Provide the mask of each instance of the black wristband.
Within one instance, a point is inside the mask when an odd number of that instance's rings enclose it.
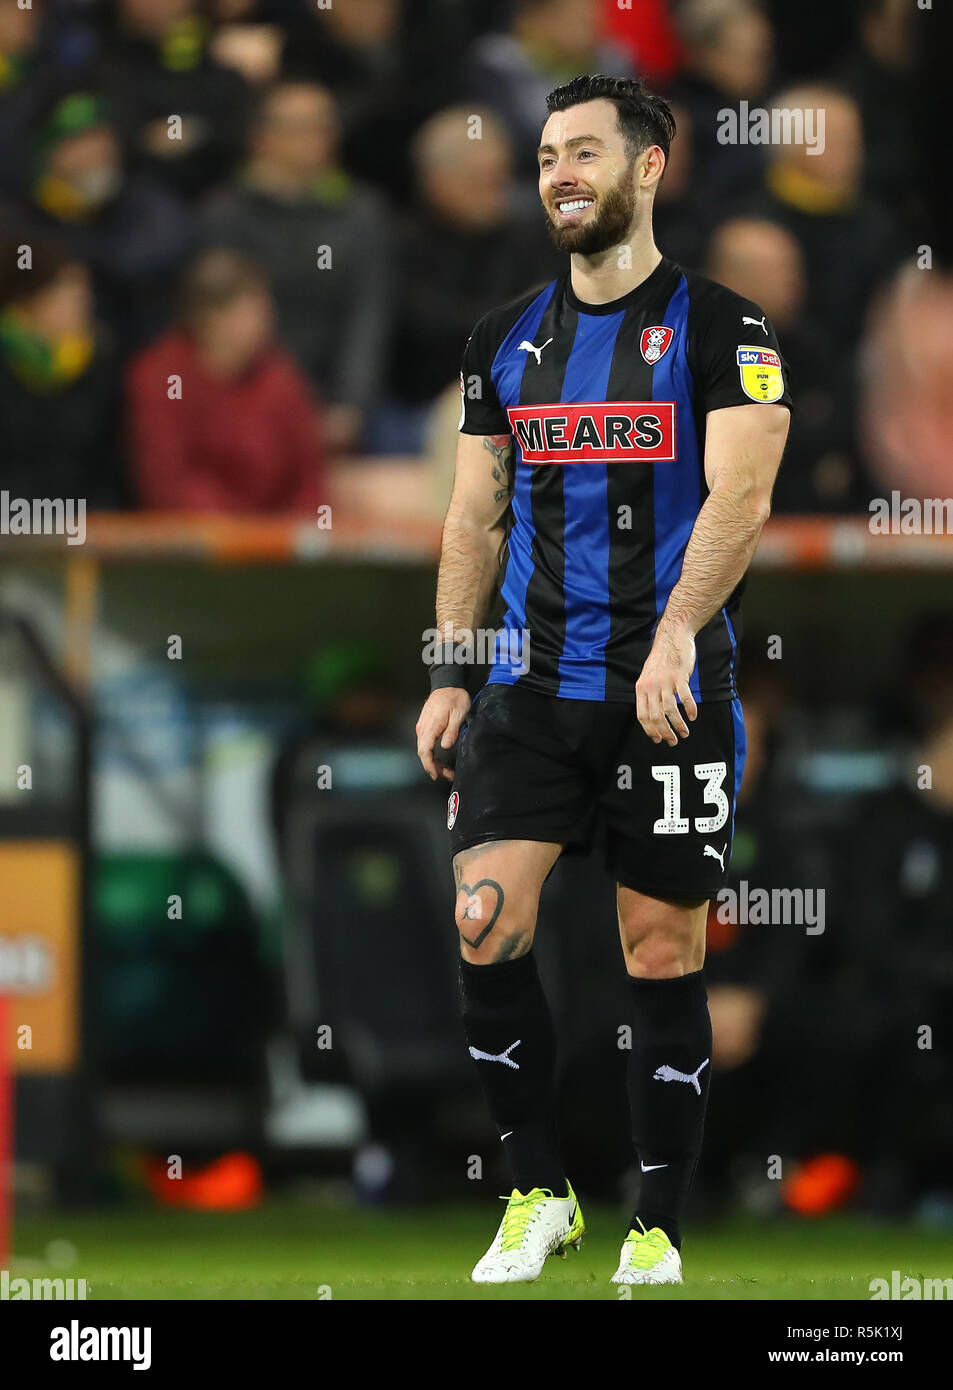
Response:
[[[445,688],[457,688],[466,689],[465,668],[459,665],[450,663],[439,663],[429,668],[431,692]]]

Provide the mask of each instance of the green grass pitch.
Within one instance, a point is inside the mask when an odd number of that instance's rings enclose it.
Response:
[[[245,1300],[385,1299],[434,1300],[618,1299],[619,1291],[607,1282],[616,1265],[622,1234],[618,1212],[584,1204],[588,1230],[581,1252],[549,1261],[537,1284],[487,1288],[471,1285],[468,1272],[491,1239],[501,1211],[493,1203],[408,1210],[355,1209],[323,1200],[282,1197],[243,1213],[184,1212],[129,1207],[103,1212],[32,1215],[17,1222],[14,1275],[87,1278],[90,1299]],[[684,1286],[630,1291],[638,1300],[867,1300],[871,1278],[900,1274],[943,1279],[953,1274],[953,1234],[840,1216],[816,1221],[744,1219],[690,1230],[683,1246]],[[63,1241],[75,1248],[75,1258],[63,1265]]]

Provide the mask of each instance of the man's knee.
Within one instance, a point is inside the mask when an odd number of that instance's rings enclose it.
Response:
[[[517,905],[509,902],[501,884],[494,879],[485,878],[472,886],[466,883],[458,884],[455,918],[463,958],[473,964],[490,964],[512,959],[524,954],[531,948],[535,921],[519,912]]]
[[[684,903],[666,903],[626,891],[619,900],[619,926],[627,972],[631,975],[646,978],[673,978],[699,970],[704,966],[707,901]]]
[[[673,978],[700,970],[704,963],[704,947],[702,943],[656,931],[636,939],[623,941],[627,972],[633,976],[662,979]]]
[[[500,841],[474,847],[455,855],[453,867],[457,891],[455,917],[463,958],[473,964],[489,964],[507,960],[526,954],[532,946],[542,883],[560,853],[560,846],[530,842]]]

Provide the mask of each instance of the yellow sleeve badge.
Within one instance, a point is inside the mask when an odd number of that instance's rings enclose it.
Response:
[[[748,397],[755,401],[769,403],[779,400],[784,392],[784,384],[779,354],[770,349],[742,344],[737,350],[737,357],[743,390]]]

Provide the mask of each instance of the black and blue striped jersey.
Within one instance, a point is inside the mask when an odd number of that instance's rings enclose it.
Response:
[[[461,432],[482,435],[511,435],[515,442],[515,478],[500,585],[506,611],[489,679],[574,699],[633,701],[634,688],[671,590],[679,578],[686,546],[705,496],[704,445],[707,411],[758,401],[791,405],[786,369],[773,328],[758,305],[664,258],[643,283],[614,303],[586,305],[573,292],[569,274],[483,316],[466,345],[461,372]],[[734,698],[742,583],[696,637],[697,661],[690,685],[697,701]]]

